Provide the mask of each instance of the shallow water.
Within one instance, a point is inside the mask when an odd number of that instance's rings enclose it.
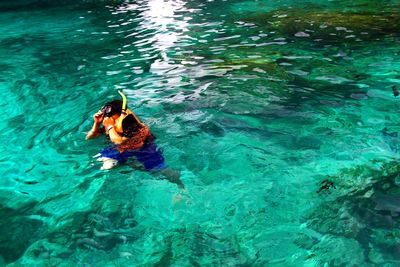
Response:
[[[1,122],[0,185],[0,264],[36,266],[131,266],[144,265],[175,266],[400,266],[399,226],[400,200],[398,153],[400,148],[399,98],[394,95],[400,88],[400,7],[398,1],[257,1],[65,1],[26,1],[0,2],[0,87],[3,93],[0,102],[4,114]],[[179,197],[177,186],[153,174],[135,169],[128,164],[103,172],[94,156],[109,143],[104,137],[88,141],[84,138],[92,123],[92,115],[107,101],[119,97],[116,90],[123,90],[128,97],[130,107],[151,127],[170,167],[179,170],[188,191]]]

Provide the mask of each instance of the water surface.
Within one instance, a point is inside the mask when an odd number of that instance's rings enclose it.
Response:
[[[400,6],[398,1],[264,1],[67,1],[21,1],[3,1],[0,5],[0,87],[3,93],[0,102],[4,115],[1,123],[0,184],[0,261],[11,266],[136,266],[140,265],[185,266],[400,266],[399,189],[399,99],[395,96],[400,87]],[[152,174],[134,169],[129,164],[104,172],[94,157],[109,142],[104,138],[88,141],[83,139],[93,123],[91,117],[105,102],[119,97],[116,90],[122,90],[128,97],[129,105],[153,131],[170,167],[179,170],[188,191],[177,204],[173,200],[179,191],[175,185]]]

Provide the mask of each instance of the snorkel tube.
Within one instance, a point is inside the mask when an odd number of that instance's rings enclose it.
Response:
[[[127,108],[127,100],[125,94],[121,91],[119,89],[118,93],[122,96],[123,100],[122,109],[122,113],[125,113]]]
[[[121,96],[123,100],[122,108],[120,117],[117,120],[115,126],[117,131],[121,133],[123,132],[122,121],[130,114],[132,114],[136,120],[137,122],[141,124],[141,122],[134,113],[127,109],[127,99],[125,95],[122,91],[118,91],[118,92]]]

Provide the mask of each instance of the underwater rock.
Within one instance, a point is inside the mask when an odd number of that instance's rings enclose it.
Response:
[[[388,146],[389,146],[390,150],[394,152],[395,154],[400,148],[400,141],[398,137],[398,132],[396,131],[390,131],[386,126],[382,131],[382,133],[383,139]]]
[[[295,139],[292,144],[296,149],[297,150],[304,150],[308,149],[315,150],[319,149],[322,143],[322,142],[319,138],[311,136],[302,136],[295,138]]]
[[[310,37],[310,34],[308,34],[304,32],[296,32],[298,33],[294,34],[294,36],[299,37]]]
[[[353,93],[349,96],[352,98],[358,100],[363,100],[368,99],[368,95],[365,93]]]
[[[308,257],[306,261],[308,263],[312,263],[311,267],[312,266],[362,266],[365,262],[365,256],[363,252],[362,248],[356,240],[334,236],[326,235],[322,239],[318,244],[314,245],[310,252],[313,257]]]
[[[67,266],[71,266],[75,265],[67,258],[74,252],[58,244],[53,243],[46,240],[39,240],[31,245],[25,252],[23,257],[8,266],[12,267],[25,266],[31,266],[34,261],[36,266],[60,266],[58,265]]]
[[[293,80],[293,77],[285,71],[285,69],[281,67],[276,63],[271,61],[273,59],[255,58],[248,57],[246,58],[226,58],[223,62],[214,64],[218,68],[226,66],[238,66],[235,69],[246,71],[246,73],[254,71],[259,74],[258,75],[262,77],[266,76],[277,81],[289,81]]]
[[[342,41],[344,37],[348,41],[355,40],[359,38],[363,40],[376,38],[381,36],[394,35],[398,37],[400,25],[400,15],[393,13],[376,14],[362,13],[352,13],[348,12],[344,13],[334,12],[328,12],[324,10],[316,10],[315,8],[309,10],[301,9],[279,10],[250,16],[242,20],[262,25],[271,30],[278,31],[287,36],[307,37],[306,34],[315,39],[320,39],[328,41]],[[304,33],[305,29],[310,33]]]
[[[71,261],[94,250],[98,254],[111,252],[124,243],[130,243],[142,234],[135,229],[138,223],[132,217],[131,213],[133,209],[132,197],[137,189],[136,183],[127,184],[125,178],[112,180],[98,189],[97,193],[89,200],[87,209],[73,210],[62,215],[48,214],[42,212],[46,201],[54,202],[54,198],[42,200],[39,204],[33,200],[27,201],[28,197],[24,196],[23,202],[14,197],[6,197],[15,201],[15,208],[1,206],[0,213],[3,219],[0,224],[0,252],[6,263],[14,262],[14,266],[29,266],[28,262],[35,262],[44,266],[56,266],[62,263],[66,266],[76,266]],[[59,195],[60,201],[65,197]],[[120,173],[120,177],[127,176]],[[66,203],[61,202],[60,206]],[[124,188],[124,190],[117,189]]]
[[[184,259],[188,260],[191,266],[230,265],[242,265],[249,264],[248,260],[238,249],[233,238],[228,238],[223,234],[219,233],[219,227],[206,229],[196,225],[192,225],[185,229],[178,229],[170,234],[165,240],[173,253],[174,257],[171,262],[177,265],[182,264],[185,262],[178,259]],[[188,251],[191,252],[189,258],[182,253],[187,253]],[[168,255],[168,248],[165,253]]]
[[[397,90],[396,86],[392,86],[392,89],[394,97],[396,97],[400,95],[400,93],[398,89]]]
[[[329,195],[329,200],[323,203],[307,216],[307,223],[308,227],[320,233],[344,240],[351,240],[361,247],[364,255],[364,260],[368,262],[372,251],[377,258],[377,254],[386,259],[396,261],[400,260],[397,251],[397,242],[393,241],[399,239],[398,234],[400,214],[400,189],[395,180],[398,175],[400,169],[400,165],[397,161],[385,162],[381,162],[375,161],[375,166],[365,165],[345,170],[335,176],[331,176],[330,180],[335,181],[337,188],[333,193]],[[313,253],[318,255],[319,245],[312,248]],[[378,238],[376,231],[385,231]]]
[[[390,161],[378,160],[372,160],[367,164],[363,165],[359,165],[352,168],[342,170],[339,174],[332,176],[332,179],[336,184],[338,188],[341,188],[340,193],[341,196],[348,196],[349,193],[354,194],[365,191],[374,186],[378,186],[385,182],[385,181],[391,185],[395,186],[394,181],[396,177],[400,171],[400,164],[395,160]]]
[[[221,137],[224,136],[224,129],[215,123],[213,122],[204,122],[206,123],[202,123],[199,128],[204,132],[205,132],[217,137]]]
[[[6,263],[13,262],[23,255],[24,251],[28,248],[30,244],[45,235],[47,228],[45,224],[40,220],[29,218],[26,216],[24,208],[20,211],[0,206],[0,214],[1,218],[0,227],[0,254],[4,259]]]
[[[371,199],[376,203],[375,210],[380,211],[386,211],[390,212],[393,215],[399,213],[400,213],[400,196],[380,195],[373,195],[375,196]]]

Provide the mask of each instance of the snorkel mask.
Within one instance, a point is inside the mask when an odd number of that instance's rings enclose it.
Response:
[[[122,133],[123,131],[123,126],[122,128],[123,121],[128,115],[132,114],[137,122],[140,124],[141,124],[141,122],[136,116],[134,113],[127,109],[127,99],[124,93],[120,91],[117,92],[121,95],[121,96],[123,100],[121,113],[120,117],[116,120],[115,126],[114,126],[117,131],[117,132]]]

